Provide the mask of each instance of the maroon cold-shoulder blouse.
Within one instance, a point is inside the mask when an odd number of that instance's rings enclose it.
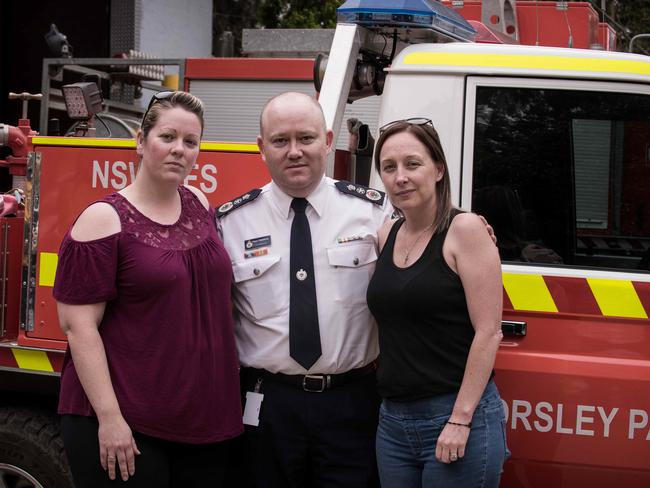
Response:
[[[133,430],[155,437],[184,443],[207,443],[228,439],[242,432],[240,396],[231,307],[231,266],[229,258],[217,235],[212,211],[207,211],[191,191],[180,186],[182,210],[179,220],[171,225],[161,225],[144,216],[122,195],[115,193],[102,200],[115,208],[120,217],[121,232],[104,238],[87,242],[74,241],[68,232],[61,245],[53,296],[57,301],[69,304],[107,303],[99,330],[106,352],[111,380],[124,418]],[[68,350],[62,372],[59,413],[92,416],[94,412],[83,390]]]

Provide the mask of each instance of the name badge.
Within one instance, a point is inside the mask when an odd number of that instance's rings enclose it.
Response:
[[[258,237],[244,241],[244,246],[246,250],[251,250],[263,247],[267,247],[271,245],[271,235],[266,236]]]

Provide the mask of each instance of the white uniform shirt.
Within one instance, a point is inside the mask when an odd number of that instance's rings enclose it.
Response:
[[[334,186],[335,181],[326,177],[307,198],[309,203],[306,212],[311,231],[322,355],[308,372],[315,373],[340,373],[364,366],[378,357],[377,326],[366,304],[366,290],[377,260],[377,231],[390,214],[390,203],[380,206],[362,198],[342,193]],[[290,233],[294,213],[290,207],[292,199],[272,182],[265,186],[258,197],[225,215],[221,219],[224,242],[232,261],[235,288],[232,294],[236,308],[235,330],[240,363],[244,366],[289,374],[306,374],[306,370],[291,358],[289,353]]]

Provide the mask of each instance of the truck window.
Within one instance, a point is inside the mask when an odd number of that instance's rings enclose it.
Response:
[[[477,86],[476,101],[472,202],[472,208],[485,216],[496,230],[502,261],[557,264],[632,270],[650,270],[650,96],[641,94],[550,89]]]

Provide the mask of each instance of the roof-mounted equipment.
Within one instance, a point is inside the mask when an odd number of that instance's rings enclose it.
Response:
[[[349,0],[337,9],[337,23],[351,23],[390,34],[396,29],[424,29],[432,31],[441,36],[446,37],[450,40],[472,42],[476,34],[474,29],[459,13],[435,0],[405,0],[401,1],[387,0]]]

